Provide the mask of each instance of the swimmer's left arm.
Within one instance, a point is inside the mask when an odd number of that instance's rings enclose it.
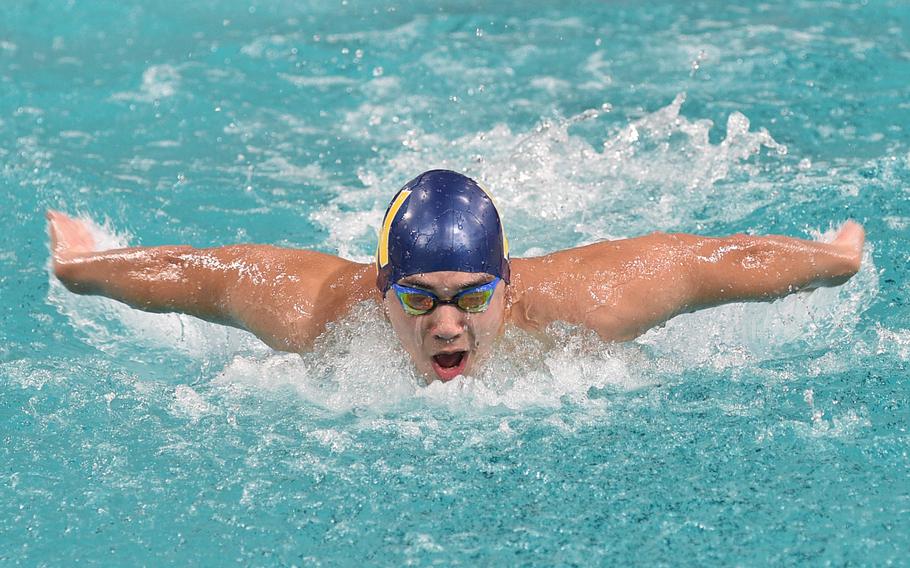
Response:
[[[795,292],[842,285],[860,270],[865,236],[862,226],[849,220],[840,229],[834,240],[828,243],[778,236],[756,236],[738,235],[722,239],[704,239],[694,247],[694,261],[695,294],[691,302],[693,310],[732,302],[773,300]]]
[[[658,233],[638,238],[598,243],[516,263],[521,281],[531,290],[530,301],[518,302],[519,312],[516,323],[531,322],[529,326],[539,328],[554,320],[562,320],[583,325],[596,331],[606,340],[629,340],[679,314],[732,302],[751,301],[769,301],[797,291],[842,284],[859,270],[865,234],[860,224],[850,221],[843,226],[833,242],[825,243],[785,237],[736,235],[722,238],[710,238],[691,235]],[[537,264],[533,270],[523,269],[521,262]]]
[[[844,224],[833,242],[826,243],[779,236],[759,236],[737,235],[721,238],[709,238],[690,235],[656,235],[656,246],[649,247],[626,270],[631,277],[625,289],[629,301],[622,308],[607,316],[607,321],[616,324],[620,336],[624,339],[634,337],[676,315],[733,302],[756,301],[769,301],[800,291],[843,284],[860,269],[865,234],[863,228],[855,222],[849,221]]]

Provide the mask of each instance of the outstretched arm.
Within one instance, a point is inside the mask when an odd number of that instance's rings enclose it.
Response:
[[[865,236],[864,229],[857,223],[849,221],[842,226],[833,242],[825,243],[778,236],[754,237],[739,235],[725,239],[706,239],[695,245],[695,255],[692,275],[695,287],[691,308],[696,309],[737,301],[757,301],[775,299],[797,291],[841,285],[857,273],[860,267]]]
[[[708,238],[689,235],[657,233],[639,238],[604,242],[559,252],[540,258],[514,261],[519,276],[516,288],[519,297],[513,307],[515,322],[526,327],[541,327],[557,319],[588,326],[610,341],[631,339],[679,314],[731,302],[772,300],[800,290],[842,284],[859,270],[865,233],[859,224],[851,221],[843,225],[833,243],[826,243],[776,236],[761,237],[740,235],[723,238]]]
[[[354,303],[369,297],[369,267],[317,252],[258,245],[240,245],[203,249],[185,246],[139,247],[96,252],[93,238],[84,223],[58,212],[48,212],[54,273],[69,290],[82,294],[104,295],[149,312],[181,312],[209,321],[238,327],[252,332],[273,348],[290,351],[299,351],[308,347],[330,321],[346,313]]]

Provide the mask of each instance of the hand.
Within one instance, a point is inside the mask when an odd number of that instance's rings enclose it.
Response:
[[[861,263],[865,238],[865,232],[862,226],[858,223],[849,219],[839,230],[835,238],[831,244],[839,249],[841,253],[849,258],[853,267],[854,273],[858,271]]]
[[[95,250],[95,242],[85,222],[71,217],[62,212],[49,210],[46,215],[49,222],[48,229],[51,242],[51,250],[55,266],[60,263],[75,259],[81,255]]]

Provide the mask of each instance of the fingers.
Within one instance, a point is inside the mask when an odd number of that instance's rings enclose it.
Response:
[[[853,249],[862,249],[865,238],[865,230],[860,224],[852,220],[849,220],[841,226],[834,242]]]
[[[66,216],[62,213],[54,210],[47,210],[46,214],[46,218],[48,221],[48,232],[50,239],[50,247],[55,256],[59,248],[60,243],[58,225],[58,219],[62,216]]]
[[[51,243],[51,250],[56,260],[63,260],[81,253],[95,251],[95,241],[86,223],[78,219],[73,218],[66,214],[55,210],[48,210],[46,214],[48,221],[48,230]]]
[[[840,228],[832,244],[839,249],[844,256],[849,260],[854,273],[860,269],[865,238],[865,230],[860,224],[852,220],[847,220]]]

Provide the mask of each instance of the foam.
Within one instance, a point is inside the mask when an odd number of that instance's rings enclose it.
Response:
[[[593,128],[613,110],[609,104],[566,118],[544,119],[530,132],[514,132],[505,124],[447,141],[402,121],[388,124],[389,107],[372,101],[346,117],[345,130],[365,133],[379,141],[403,135],[404,150],[390,156],[381,154],[358,172],[364,188],[350,190],[312,217],[328,231],[327,247],[336,247],[353,236],[364,242],[374,238],[390,194],[417,172],[436,167],[458,170],[482,181],[492,191],[512,242],[514,255],[522,255],[528,247],[545,245],[551,250],[619,236],[631,236],[657,230],[676,230],[700,223],[713,223],[737,220],[769,202],[770,185],[760,179],[761,165],[753,161],[762,155],[781,160],[788,152],[764,128],[751,132],[748,117],[736,111],[727,118],[724,139],[713,145],[708,138],[713,125],[708,119],[689,120],[680,113],[686,95],[680,94],[667,106],[618,128],[610,127],[599,148],[571,130],[577,127]],[[551,227],[547,241],[539,241],[541,225]],[[364,210],[372,211],[371,222],[363,224]],[[351,235],[351,224],[361,228],[360,235]],[[744,189],[750,192],[750,199],[742,199]],[[360,250],[360,259],[373,251]],[[341,205],[357,204],[355,211]]]
[[[317,163],[310,163],[299,166],[290,163],[286,157],[275,154],[256,164],[256,173],[264,176],[275,181],[302,185],[323,182],[327,179],[328,175]]]
[[[181,75],[177,67],[167,64],[151,65],[143,72],[141,85],[138,91],[117,92],[111,96],[112,100],[152,103],[164,98],[172,97],[177,93],[181,80]]]
[[[910,330],[904,329],[890,329],[885,327],[878,323],[876,327],[877,342],[875,352],[878,356],[887,353],[893,353],[902,361],[906,361],[910,360]]]
[[[215,380],[216,384],[265,391],[292,391],[304,401],[333,415],[353,412],[359,415],[370,415],[417,406],[454,410],[463,413],[484,413],[561,406],[568,401],[581,404],[592,403],[588,393],[592,388],[625,391],[653,384],[654,380],[648,370],[652,367],[636,347],[605,344],[589,332],[562,325],[553,326],[549,336],[537,337],[511,327],[495,349],[491,362],[475,377],[459,377],[447,383],[435,382],[425,386],[422,378],[418,377],[377,305],[366,301],[348,317],[336,323],[318,342],[314,350],[301,356],[286,354],[235,357]]]
[[[271,352],[248,333],[173,314],[147,314],[105,299],[73,296],[51,278],[50,301],[78,327],[86,342],[115,355],[137,345],[177,350],[215,370],[211,385],[233,397],[248,392],[292,393],[298,400],[329,415],[352,413],[367,421],[386,412],[420,408],[486,414],[583,404],[592,416],[609,412],[609,399],[597,393],[637,390],[694,369],[724,370],[747,365],[758,371],[760,363],[783,356],[812,354],[850,343],[860,316],[878,292],[878,276],[867,249],[860,274],[843,287],[790,296],[772,304],[736,304],[679,317],[628,345],[606,345],[591,332],[557,323],[541,337],[510,328],[496,347],[490,362],[477,375],[424,386],[377,305],[366,301],[343,320],[332,324],[311,352],[300,355]],[[409,125],[405,142],[393,155],[380,155],[357,171],[362,187],[347,188],[310,216],[329,233],[323,247],[355,260],[371,262],[380,219],[394,190],[417,172],[436,167],[455,168],[484,181],[493,191],[516,253],[539,253],[596,240],[691,225],[696,214],[704,218],[708,202],[729,195],[728,205],[709,213],[717,220],[734,220],[766,203],[757,156],[770,160],[770,168],[781,167],[787,150],[762,129],[752,131],[747,116],[731,112],[720,143],[710,142],[711,121],[682,116],[683,94],[665,107],[624,124],[607,126],[599,147],[574,129],[595,127],[613,111],[608,104],[567,118],[543,119],[532,131],[515,133],[505,124],[448,141]],[[323,175],[309,166],[298,167],[277,156],[263,162],[263,175],[293,183]],[[376,112],[384,117],[372,132],[378,139],[400,133],[401,122],[390,121],[388,108],[372,103],[350,119],[349,129]],[[186,416],[202,416],[208,410],[188,391],[180,391],[178,406]],[[127,238],[106,227],[92,226],[101,247],[125,246]],[[882,332],[882,346],[903,340]],[[345,445],[328,433],[320,443]],[[834,229],[814,235],[819,239],[832,238]],[[750,197],[738,196],[746,187]]]
[[[430,22],[426,16],[414,16],[411,20],[388,30],[374,30],[343,33],[332,33],[326,35],[326,40],[329,44],[368,41],[382,43],[395,42],[398,46],[403,47],[411,44],[414,40],[418,39]]]
[[[279,73],[278,76],[282,79],[297,87],[304,88],[314,88],[326,90],[332,87],[349,87],[357,84],[357,82],[351,78],[340,76],[313,76],[295,75],[284,73]]]
[[[310,352],[301,355],[283,354],[238,355],[223,370],[215,380],[217,384],[239,386],[258,390],[293,391],[303,400],[332,414],[367,410],[380,411],[410,398],[420,384],[405,354],[400,348],[391,329],[374,303],[366,302],[355,309],[350,316],[332,324]]]
[[[272,35],[259,37],[249,43],[242,46],[240,50],[241,53],[253,59],[262,59],[275,60],[283,57],[287,57],[290,53],[290,47],[286,47],[301,38],[295,34],[284,35],[278,34]]]
[[[174,390],[174,398],[171,409],[174,414],[178,416],[184,416],[195,422],[205,416],[216,412],[216,408],[205,400],[202,396],[191,387],[186,385],[178,385]]]
[[[310,217],[328,231],[326,246],[344,251],[346,257],[369,263],[381,216],[394,189],[416,172],[433,167],[450,167],[481,179],[492,189],[516,254],[542,254],[554,249],[609,238],[691,226],[696,215],[705,222],[734,221],[769,203],[770,183],[763,180],[764,171],[787,168],[788,150],[763,129],[752,131],[749,118],[736,110],[728,116],[723,137],[717,144],[710,141],[711,121],[685,118],[680,112],[686,96],[680,93],[669,105],[609,131],[600,150],[572,130],[577,125],[593,125],[612,111],[609,105],[563,119],[544,119],[532,132],[514,132],[504,124],[445,143],[412,127],[404,151],[378,158],[358,172],[364,188],[349,190]],[[878,290],[878,277],[868,247],[860,274],[843,287],[798,294],[773,303],[735,304],[680,317],[642,337],[636,344],[648,348],[656,357],[590,350],[581,354],[572,342],[582,342],[583,331],[550,331],[567,342],[561,350],[539,347],[525,359],[542,358],[550,367],[530,369],[520,360],[500,355],[483,377],[458,379],[447,385],[433,384],[418,395],[434,404],[515,409],[538,405],[556,405],[561,396],[583,400],[589,388],[634,389],[649,385],[655,375],[676,374],[703,367],[720,370],[756,364],[790,354],[813,353],[850,342],[862,312],[873,302]],[[373,136],[393,135],[396,130],[377,123]],[[705,209],[714,199],[726,204],[705,218]],[[831,239],[834,229],[814,233],[816,239]],[[386,112],[373,101],[365,114]],[[547,236],[542,242],[530,238],[542,232]],[[755,161],[759,157],[769,161],[767,166]],[[695,336],[709,339],[693,343]]]
[[[829,409],[819,408],[814,399],[814,392],[811,388],[803,391],[803,399],[805,403],[805,420],[785,420],[775,425],[759,436],[759,441],[790,430],[804,438],[823,442],[832,439],[840,440],[854,438],[863,430],[872,426],[871,422],[868,417],[868,411],[865,407],[840,409],[835,406]]]

